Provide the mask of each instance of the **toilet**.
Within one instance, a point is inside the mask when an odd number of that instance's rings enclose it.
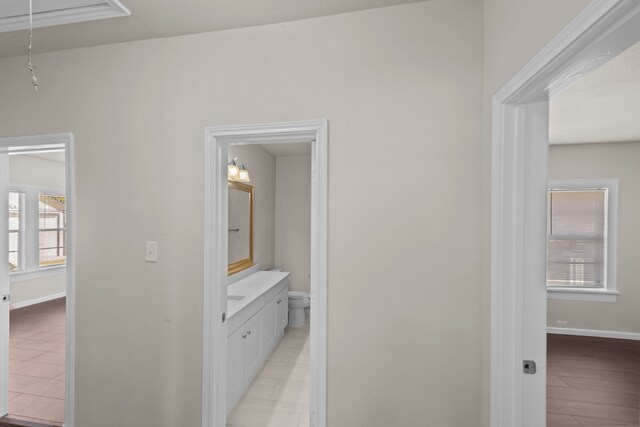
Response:
[[[289,317],[289,321],[288,325],[291,327],[299,327],[305,325],[305,309],[310,308],[310,293],[307,292],[291,291],[288,294]]]

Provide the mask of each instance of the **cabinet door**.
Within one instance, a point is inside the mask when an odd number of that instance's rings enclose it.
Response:
[[[276,296],[277,326],[277,334],[282,333],[288,324],[288,289],[287,287]]]
[[[245,332],[244,325],[227,338],[227,412],[230,412],[242,395],[244,388],[244,358]]]
[[[270,351],[275,343],[276,335],[276,310],[278,297],[276,296],[266,304],[262,311],[262,351],[266,353]]]
[[[244,378],[245,384],[248,384],[253,378],[261,366],[262,356],[261,320],[263,309],[246,322],[244,327],[246,337],[244,351]]]

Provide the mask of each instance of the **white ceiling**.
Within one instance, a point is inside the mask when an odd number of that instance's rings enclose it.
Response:
[[[550,140],[551,144],[594,143],[640,141],[640,42],[590,74],[586,75],[572,86],[552,99],[550,105]]]
[[[53,10],[61,10],[80,7],[92,6],[105,3],[104,0],[33,0],[33,11],[34,15],[40,13]],[[29,14],[29,0],[3,0],[0,3],[0,18],[15,17]]]
[[[283,143],[267,144],[261,145],[263,148],[275,157],[283,157],[300,156],[311,155],[311,142],[303,142],[301,143]]]
[[[88,21],[130,15],[129,11],[116,0],[33,0],[33,8],[32,23],[34,28],[47,27],[57,25]],[[27,29],[30,27],[29,0],[1,0],[0,5],[0,33]]]
[[[55,162],[60,163],[65,163],[65,154],[64,149],[63,151],[59,151],[47,153],[40,153],[24,154],[27,156]]]
[[[290,21],[381,7],[417,2],[422,0],[172,0],[122,0],[123,4],[131,11],[132,16],[115,18],[36,29],[34,33],[34,53],[121,42],[260,25]],[[14,31],[0,34],[0,57],[16,56],[25,54],[27,40],[27,31]],[[0,0],[1,4],[7,0]]]

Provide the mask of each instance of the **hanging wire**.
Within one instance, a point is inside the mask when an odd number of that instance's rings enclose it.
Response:
[[[32,84],[36,93],[38,89],[38,81],[35,74],[35,70],[32,63],[32,50],[33,28],[33,9],[32,0],[29,0],[29,33],[28,56],[28,69],[30,69]]]

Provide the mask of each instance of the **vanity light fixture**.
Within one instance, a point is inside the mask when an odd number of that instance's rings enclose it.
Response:
[[[228,180],[236,180],[238,179],[240,170],[236,163],[237,157],[228,162]]]
[[[241,164],[240,167],[238,177],[236,180],[240,182],[244,182],[246,183],[250,182],[249,173],[246,169],[246,164]]]

